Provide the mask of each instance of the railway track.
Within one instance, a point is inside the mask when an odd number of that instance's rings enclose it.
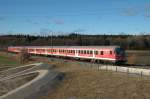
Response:
[[[59,58],[55,56],[50,56],[42,55],[38,55],[32,54],[32,57],[35,58],[44,58],[45,60],[45,58],[49,60],[63,61],[68,62],[68,61],[79,62],[83,64],[86,63],[92,64],[105,65],[119,66],[128,67],[139,68],[146,69],[150,69],[150,64],[127,64],[127,63],[120,65],[118,65],[110,63],[102,63],[92,62],[88,60],[81,60],[73,58],[65,57],[61,57]],[[6,52],[8,53],[12,53],[13,52]],[[13,55],[14,58],[14,55],[16,55],[16,53],[14,54]]]
[[[119,65],[110,63],[102,63],[92,62],[88,60],[81,60],[72,58],[68,58],[64,57],[59,58],[51,56],[50,57],[48,56],[38,55],[37,57],[37,55],[34,57],[47,58],[50,60],[54,61],[58,61],[62,62],[60,61],[69,62],[78,62],[84,65],[85,64],[92,64],[90,65],[94,64],[102,66],[102,65],[106,65],[107,67],[107,65],[112,66],[128,67],[137,68],[146,69],[150,69],[150,64],[129,64],[127,63]]]

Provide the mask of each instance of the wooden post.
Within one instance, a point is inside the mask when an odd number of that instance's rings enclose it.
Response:
[[[99,62],[98,64],[98,72],[99,70]]]
[[[129,68],[127,68],[127,74],[129,74]]]
[[[141,78],[143,76],[143,72],[141,70],[140,76],[141,74]]]

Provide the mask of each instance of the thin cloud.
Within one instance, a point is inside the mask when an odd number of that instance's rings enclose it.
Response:
[[[53,20],[54,23],[58,25],[63,25],[64,24],[64,20],[60,19],[55,19],[57,20]]]
[[[145,6],[144,4],[144,10],[146,11],[150,11],[150,4],[146,4]]]
[[[150,18],[150,13],[144,13],[144,17],[146,17]]]
[[[144,12],[143,16],[149,18],[150,18],[150,4],[146,4],[144,7]]]
[[[129,9],[125,9],[122,13],[122,15],[129,16],[134,16],[138,15],[138,12],[136,8],[127,8]]]

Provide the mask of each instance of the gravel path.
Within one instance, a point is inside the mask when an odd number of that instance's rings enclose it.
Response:
[[[30,81],[38,75],[36,74],[27,74],[29,75],[22,76],[7,80],[3,81],[0,81],[0,96],[5,94],[14,89]]]

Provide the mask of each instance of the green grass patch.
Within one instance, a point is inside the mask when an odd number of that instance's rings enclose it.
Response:
[[[6,56],[4,56],[0,54],[0,65],[16,65],[20,63],[16,60]]]

